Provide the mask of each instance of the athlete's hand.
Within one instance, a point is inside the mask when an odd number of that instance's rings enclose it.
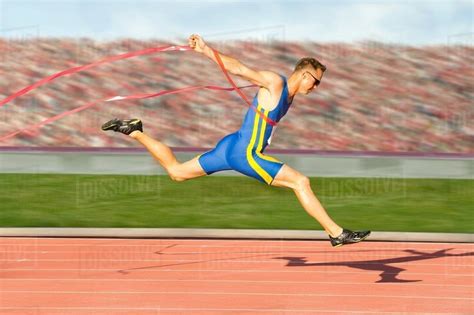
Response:
[[[190,36],[188,40],[189,44],[190,47],[194,50],[201,53],[204,52],[205,47],[207,46],[203,39],[197,34],[194,34]]]

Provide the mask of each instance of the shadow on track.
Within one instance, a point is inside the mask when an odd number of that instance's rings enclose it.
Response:
[[[404,252],[413,254],[412,255],[385,259],[358,261],[350,261],[319,263],[315,263],[307,262],[306,257],[276,257],[273,259],[278,259],[287,260],[288,262],[286,266],[291,267],[329,266],[345,266],[358,269],[374,271],[381,271],[380,276],[381,278],[375,283],[397,283],[418,282],[423,280],[409,280],[399,279],[398,277],[401,272],[407,270],[395,266],[391,266],[391,264],[403,263],[417,261],[447,257],[457,257],[474,256],[474,252],[470,252],[458,254],[452,254],[446,253],[453,248],[447,248],[449,249],[444,249],[431,253],[427,253],[414,250],[404,250]]]

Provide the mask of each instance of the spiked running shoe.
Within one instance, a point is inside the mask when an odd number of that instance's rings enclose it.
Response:
[[[338,247],[343,245],[357,243],[362,241],[369,236],[371,232],[369,231],[352,231],[345,229],[343,229],[343,231],[339,236],[334,238],[330,236],[329,236],[331,243],[333,247]]]
[[[124,134],[129,135],[134,131],[138,130],[142,132],[143,132],[143,128],[141,120],[139,119],[120,120],[116,118],[115,118],[103,124],[101,128],[105,131],[112,130],[116,132],[120,132]]]

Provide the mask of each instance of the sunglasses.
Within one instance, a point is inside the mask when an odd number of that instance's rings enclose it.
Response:
[[[315,81],[315,85],[318,86],[319,86],[321,81],[312,75],[310,72],[306,71],[305,73],[307,73],[311,75]]]

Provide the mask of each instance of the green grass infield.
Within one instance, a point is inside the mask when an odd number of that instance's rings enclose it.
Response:
[[[249,178],[230,176],[210,176],[183,182],[173,182],[166,176],[73,175],[25,174],[0,174],[0,227],[125,227],[210,228],[281,229],[321,230],[320,225],[305,212],[291,189],[271,187]],[[446,232],[474,233],[474,180],[366,178],[311,178],[312,188],[329,213],[339,225],[352,229],[368,229],[380,231]]]

